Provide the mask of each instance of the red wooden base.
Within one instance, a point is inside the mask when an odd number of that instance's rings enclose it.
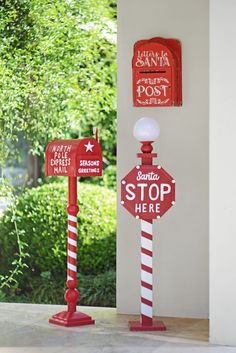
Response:
[[[49,323],[55,324],[57,325],[69,327],[73,326],[77,326],[94,324],[96,322],[91,317],[85,314],[80,312],[76,312],[70,313],[66,311],[62,311],[54,315],[49,319]]]
[[[166,328],[165,324],[161,321],[159,321],[153,320],[152,325],[141,325],[143,324],[139,322],[141,321],[129,321],[129,327],[130,331],[165,331],[166,329]]]

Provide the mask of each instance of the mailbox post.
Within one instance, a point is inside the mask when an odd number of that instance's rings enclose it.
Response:
[[[76,304],[79,298],[79,293],[76,288],[77,282],[77,216],[79,209],[77,202],[77,177],[80,176],[86,177],[91,176],[102,176],[102,153],[100,145],[98,141],[98,134],[96,129],[96,138],[89,138],[74,140],[56,140],[49,143],[46,149],[46,159],[45,168],[46,176],[68,176],[68,205],[67,209],[68,219],[68,234],[67,257],[67,289],[64,297],[68,305],[67,311],[60,312],[52,316],[48,322],[63,326],[76,326],[94,324],[95,321],[89,316],[76,310]]]
[[[121,204],[137,219],[141,219],[141,315],[139,321],[129,321],[129,327],[131,331],[159,331],[166,330],[164,323],[159,320],[153,320],[153,269],[152,262],[153,252],[152,248],[153,242],[153,231],[152,229],[153,219],[159,219],[175,202],[175,181],[160,165],[153,165],[153,158],[157,157],[157,153],[152,153],[153,148],[152,143],[156,140],[159,135],[159,126],[152,118],[142,118],[135,123],[134,132],[134,136],[142,143],[141,152],[137,154],[137,158],[141,158],[141,164],[133,168],[121,181]]]

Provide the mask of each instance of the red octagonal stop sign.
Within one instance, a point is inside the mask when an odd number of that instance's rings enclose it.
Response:
[[[146,219],[152,219],[159,218],[175,203],[175,181],[162,167],[151,165],[142,165],[134,167],[122,180],[121,185],[121,203],[131,214],[137,218]]]

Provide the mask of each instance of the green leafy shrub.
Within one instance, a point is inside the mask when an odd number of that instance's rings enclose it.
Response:
[[[32,276],[40,276],[40,274],[50,272],[53,279],[66,279],[66,268],[67,218],[66,212],[67,198],[67,184],[62,182],[48,184],[32,189],[28,190],[18,197],[14,217],[10,208],[6,211],[0,221],[0,262],[1,270],[6,273],[10,268],[11,262],[17,252],[15,232],[13,218],[16,220],[18,229],[21,233],[21,240],[28,245],[27,250],[29,257],[25,260],[28,266],[21,279],[20,286],[26,288],[30,283]],[[97,185],[89,185],[85,183],[80,183],[78,189],[80,211],[78,215],[78,268],[79,272],[85,275],[94,275],[102,273],[115,268],[115,192]]]
[[[12,150],[12,143],[9,147],[8,141],[13,142],[18,140],[19,132],[23,133],[33,152],[42,155],[48,141],[55,138],[68,138],[72,133],[81,136],[90,136],[93,126],[98,126],[105,158],[115,161],[116,110],[115,102],[116,88],[116,24],[114,20],[116,15],[116,0],[78,0],[74,1],[62,0],[47,1],[43,0],[9,0],[0,2],[0,99],[1,103],[0,116],[0,163],[9,160],[9,154]]]
[[[80,291],[80,304],[82,305],[97,306],[101,306],[105,307],[109,306],[114,307],[116,306],[116,273],[113,271],[108,271],[108,272],[94,276],[81,276],[79,289]]]
[[[110,188],[114,190],[116,190],[116,165],[109,165],[104,171],[103,180],[102,178],[103,183],[102,185],[108,188]]]
[[[81,181],[87,182],[90,184],[94,184],[106,187],[111,189],[116,190],[116,165],[109,165],[108,167],[104,169],[103,174],[101,178],[93,177],[95,178],[81,178]],[[52,178],[54,178],[53,176]]]
[[[56,280],[52,277],[50,271],[41,273],[41,276],[33,277],[30,282],[27,291],[23,291],[19,288],[16,290],[12,291],[8,288],[4,291],[0,290],[0,302],[18,302],[43,304],[65,304],[64,295],[66,288],[65,279]],[[89,275],[81,275],[80,273],[78,277],[79,281],[78,287],[80,294],[79,303],[80,305],[95,306],[103,306],[116,307],[116,273],[113,271],[109,271],[102,274],[93,276]]]

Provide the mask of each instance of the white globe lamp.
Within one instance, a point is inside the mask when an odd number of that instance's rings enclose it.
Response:
[[[141,118],[135,123],[133,131],[133,134],[136,139],[141,142],[149,141],[150,142],[156,141],[160,133],[160,127],[157,121],[152,118],[148,117],[144,117],[142,118]]]

